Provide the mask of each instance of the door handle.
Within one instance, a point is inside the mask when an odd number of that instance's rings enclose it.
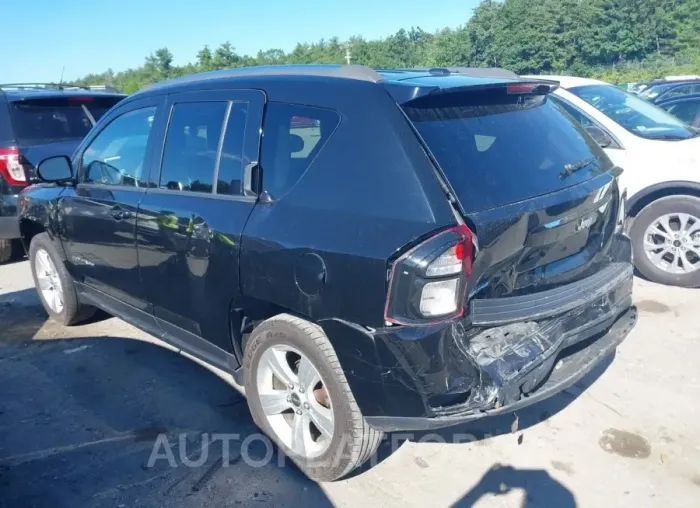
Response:
[[[256,182],[253,181],[253,174],[255,170],[259,168],[258,162],[251,162],[245,166],[243,173],[243,194],[246,196],[256,196],[255,191],[257,187]]]
[[[128,219],[131,217],[131,213],[129,211],[121,209],[120,207],[115,207],[110,210],[110,215],[111,215],[113,219],[118,221],[121,220]]]

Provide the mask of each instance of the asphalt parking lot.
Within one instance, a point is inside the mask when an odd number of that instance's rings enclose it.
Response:
[[[358,506],[599,507],[699,507],[700,496],[700,305],[697,291],[664,287],[636,279],[635,299],[640,311],[640,322],[613,359],[566,392],[518,413],[517,431],[511,415],[429,434],[403,436],[383,444],[374,466],[346,480],[321,486],[310,482],[292,466],[278,467],[276,458],[260,468],[238,458],[244,447],[237,442],[230,446],[234,459],[222,460],[223,446],[202,447],[202,434],[231,433],[246,437],[256,433],[243,398],[215,374],[179,354],[145,341],[146,335],[113,317],[66,330],[47,320],[34,290],[27,261],[0,266],[0,507],[104,507]],[[155,443],[164,436],[178,457],[184,455],[189,463],[162,460],[149,467]],[[267,449],[259,439],[248,447],[249,456],[263,458]]]

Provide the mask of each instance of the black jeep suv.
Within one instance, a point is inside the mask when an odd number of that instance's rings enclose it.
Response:
[[[97,307],[126,320],[183,352],[227,372],[244,389],[255,422],[314,480],[333,480],[345,475],[373,454],[384,432],[441,427],[513,410],[545,398],[571,385],[616,348],[633,326],[631,247],[623,231],[618,172],[585,130],[547,97],[555,83],[523,79],[500,69],[371,70],[360,66],[266,66],[193,75],[157,84],[124,100],[98,123],[71,159],[54,156],[38,166],[39,177],[55,184],[22,193],[20,229],[42,302],[52,318],[67,325],[81,321]]]
[[[19,238],[17,211],[17,195],[34,175],[35,165],[48,156],[57,155],[71,155],[79,143],[98,119],[111,107],[126,96],[116,93],[95,92],[90,89],[72,85],[23,83],[0,85],[0,263],[6,262],[18,253],[23,252]]]

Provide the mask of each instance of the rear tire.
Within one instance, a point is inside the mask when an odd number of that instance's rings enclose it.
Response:
[[[244,364],[246,396],[254,421],[310,479],[320,482],[333,481],[342,478],[367,460],[377,449],[384,434],[372,428],[366,423],[357,405],[330,341],[319,326],[286,313],[269,319],[255,329],[246,345]],[[281,437],[287,423],[293,431],[297,416],[301,419],[309,411],[311,422],[315,422],[311,410],[320,393],[329,396],[324,399],[331,412],[332,437],[316,428],[319,442],[325,439],[317,456],[310,457],[296,453],[289,444],[290,437]],[[270,409],[269,401],[266,397],[267,415],[261,400],[260,391],[264,389],[269,394],[266,388],[261,388],[260,377],[266,377],[265,367],[271,351],[286,351],[291,352],[278,358],[286,358],[290,382],[279,382],[281,377],[272,376],[279,384],[273,393],[289,394],[287,400],[289,408],[280,411]],[[313,387],[303,387],[303,375],[294,376],[295,365],[299,373],[302,360],[310,363],[321,382],[312,381]],[[297,386],[302,386],[301,402],[294,394],[299,392]],[[274,429],[270,419],[270,415],[278,420]],[[315,399],[305,399],[312,392]],[[281,397],[281,405],[286,404]]]
[[[18,240],[0,240],[0,264],[8,262],[19,258],[24,255],[24,251],[21,242]]]
[[[36,288],[43,306],[51,318],[62,325],[69,326],[79,323],[93,316],[96,310],[95,308],[81,303],[77,296],[73,279],[66,269],[62,259],[47,233],[39,233],[32,239],[29,251],[29,257],[32,274]]]
[[[652,202],[640,211],[634,219],[630,231],[630,236],[633,246],[635,267],[648,280],[661,284],[685,287],[700,287],[700,199],[689,196],[676,195],[665,197]],[[685,229],[681,221],[685,221]]]

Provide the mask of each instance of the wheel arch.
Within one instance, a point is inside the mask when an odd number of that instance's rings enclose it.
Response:
[[[29,252],[29,249],[32,239],[37,235],[48,231],[47,230],[44,225],[37,221],[25,218],[21,218],[19,222],[20,236],[21,240],[26,252]]]
[[[684,196],[700,197],[700,183],[691,181],[667,181],[644,188],[627,199],[627,215],[630,217],[636,217],[642,209],[661,198],[675,195]]]
[[[231,302],[229,314],[229,334],[234,354],[239,361],[240,365],[243,365],[246,344],[252,332],[261,324],[271,318],[281,314],[288,314],[310,322],[316,324],[318,324],[308,316],[301,314],[283,306],[263,301],[253,298],[244,298],[243,302]]]

